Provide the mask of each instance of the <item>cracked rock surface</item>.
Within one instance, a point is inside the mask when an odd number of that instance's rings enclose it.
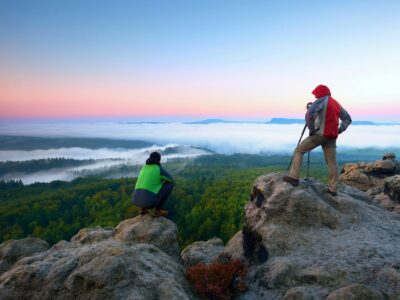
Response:
[[[248,291],[239,297],[242,299],[400,299],[400,216],[383,208],[374,202],[366,193],[345,184],[340,184],[337,198],[326,193],[326,186],[317,180],[301,181],[299,187],[294,187],[282,180],[283,174],[273,173],[258,177],[253,185],[251,199],[245,206],[245,224],[243,230],[234,236],[223,252],[235,258],[240,258],[249,265],[249,274],[247,279]]]

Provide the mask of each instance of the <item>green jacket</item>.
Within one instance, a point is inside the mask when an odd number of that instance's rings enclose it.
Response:
[[[140,207],[151,207],[157,202],[158,198],[158,194],[164,182],[168,182],[175,183],[172,177],[162,166],[155,164],[151,164],[149,165],[144,165],[141,170],[138,177],[135,187],[135,191],[132,200],[134,204]]]

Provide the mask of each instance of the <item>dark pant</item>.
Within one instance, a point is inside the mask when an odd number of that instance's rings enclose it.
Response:
[[[156,209],[162,209],[164,205],[165,202],[171,193],[174,186],[175,185],[169,182],[165,182],[160,190],[158,194],[158,201],[155,206]]]

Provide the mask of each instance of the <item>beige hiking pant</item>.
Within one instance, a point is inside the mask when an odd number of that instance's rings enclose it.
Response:
[[[289,176],[298,180],[300,176],[300,172],[303,156],[304,154],[319,146],[322,146],[326,163],[328,167],[328,185],[329,189],[333,192],[337,192],[338,180],[338,168],[336,160],[336,139],[329,139],[325,137],[317,135],[313,135],[308,137],[299,144],[296,149],[295,148],[293,161],[289,172]]]

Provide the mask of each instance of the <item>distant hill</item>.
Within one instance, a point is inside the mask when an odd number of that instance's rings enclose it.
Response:
[[[78,147],[93,149],[108,148],[116,148],[135,149],[148,147],[155,144],[150,142],[130,140],[121,140],[101,138],[56,138],[21,136],[12,136],[0,135],[0,150],[26,150],[49,149],[61,148]]]
[[[273,118],[269,121],[265,123],[268,124],[304,124],[304,119],[300,119],[282,118]],[[378,125],[371,121],[354,121],[353,120],[352,125]]]
[[[377,124],[371,121],[353,121],[351,125],[377,125]]]
[[[183,124],[207,124],[224,123],[243,123],[245,122],[234,121],[230,121],[219,119],[207,119],[203,120],[190,122],[186,122]]]
[[[221,123],[228,124],[226,123],[235,124],[251,123],[254,124],[279,124],[283,125],[292,124],[304,124],[304,119],[292,118],[281,118],[273,118],[269,121],[265,122],[259,121],[239,121],[227,120],[215,118],[201,120],[188,122],[181,122],[184,124],[215,124]],[[363,125],[380,126],[384,125],[389,126],[396,125],[400,125],[400,123],[390,122],[380,122],[376,123],[372,121],[357,120],[352,122],[352,125]],[[171,122],[153,121],[155,122],[148,121],[146,122],[127,122],[123,124],[165,124]]]
[[[169,122],[153,121],[142,121],[140,122],[121,122],[121,124],[162,124],[169,123]]]
[[[273,118],[269,121],[265,123],[268,124],[303,124],[305,123],[304,119],[299,119],[281,118]]]
[[[238,124],[245,123],[266,124],[278,124],[282,125],[293,124],[304,124],[304,119],[288,118],[273,118],[269,121],[265,122],[239,121],[234,121],[219,119],[207,119],[198,121],[188,122],[183,123],[186,124],[208,124],[227,123],[231,123]],[[394,123],[377,124],[371,121],[354,121],[353,120],[352,125],[397,125]]]

